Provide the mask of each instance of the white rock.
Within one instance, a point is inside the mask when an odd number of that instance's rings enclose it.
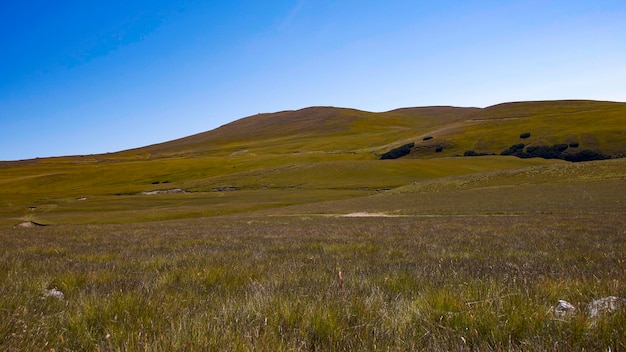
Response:
[[[550,314],[551,313],[555,316],[561,318],[573,315],[576,313],[576,307],[567,301],[563,300],[559,300],[550,310]]]
[[[617,311],[621,307],[625,307],[626,303],[624,299],[617,297],[613,296],[610,296],[590,302],[587,306],[587,310],[588,314],[591,318],[595,318],[606,312],[607,313],[611,313]]]
[[[61,300],[65,299],[64,298],[64,293],[58,290],[53,288],[54,289],[45,290],[44,293],[44,297],[48,297],[55,298]]]

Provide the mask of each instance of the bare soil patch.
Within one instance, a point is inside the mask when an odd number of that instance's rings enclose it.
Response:
[[[22,222],[14,226],[15,227],[23,228],[40,227],[48,226],[48,225],[35,222],[31,221],[24,221],[26,222]]]
[[[347,214],[341,216],[346,217],[402,217],[402,215],[393,215],[380,212],[371,213],[369,212],[353,212],[355,213],[351,213]]]

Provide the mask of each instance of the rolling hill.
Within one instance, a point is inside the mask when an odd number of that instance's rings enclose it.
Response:
[[[300,151],[357,151],[378,153],[405,141],[414,141],[420,146],[445,145],[446,149],[445,156],[454,156],[472,148],[482,152],[499,153],[518,140],[519,133],[532,132],[527,144],[541,144],[579,141],[579,147],[602,150],[609,154],[620,154],[626,149],[623,126],[626,110],[626,103],[571,100],[567,101],[522,102],[500,104],[486,108],[432,107],[404,108],[381,113],[373,113],[351,109],[327,107],[315,107],[292,111],[255,115],[238,120],[214,130],[177,140],[120,153],[124,155],[132,154],[156,157],[216,153],[231,153],[244,150],[256,150],[273,153]],[[422,157],[433,153],[417,153],[415,157]],[[423,141],[428,135],[435,138]]]
[[[131,222],[221,215],[346,199],[358,199],[408,185],[449,177],[457,177],[509,170],[565,165],[565,161],[497,155],[511,146],[522,143],[526,147],[566,145],[569,153],[590,150],[617,158],[626,154],[626,103],[590,101],[544,101],[507,103],[484,108],[436,107],[405,108],[379,113],[332,107],[318,107],[249,116],[207,132],[168,142],[110,154],[63,157],[0,163],[0,223],[9,224],[24,220],[53,224],[74,223]],[[379,160],[382,153],[411,142],[410,154],[396,160]],[[468,151],[491,156],[462,157]],[[616,168],[624,174],[623,163]]]

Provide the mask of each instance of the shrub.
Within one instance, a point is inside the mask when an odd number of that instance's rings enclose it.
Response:
[[[526,151],[524,158],[533,158],[538,157],[546,159],[552,159],[559,158],[560,154],[554,147],[546,146],[529,146]]]
[[[528,146],[524,152],[524,143],[516,144],[501,152],[501,155],[512,155],[521,158],[538,158],[536,157],[547,159],[562,159],[568,161],[575,162],[607,159],[611,157],[598,151],[590,150],[583,150],[573,153],[565,153],[566,150],[573,145],[578,146],[577,142],[573,143],[567,144],[556,144],[552,146]],[[477,154],[473,151],[468,151],[463,155],[468,156],[473,156]]]
[[[435,152],[436,152],[438,153],[443,151],[443,146],[437,146],[435,150]]]
[[[521,143],[518,144],[512,145],[512,146],[502,152],[501,151],[501,155],[514,155],[519,156],[520,151],[523,155],[523,149],[525,146],[525,144]]]
[[[554,144],[552,148],[558,153],[561,153],[568,149],[569,145],[567,144],[556,144],[555,146]]]
[[[531,135],[531,133],[530,132],[526,132],[519,135],[521,136],[518,136],[522,139],[525,139],[530,137]]]
[[[423,138],[423,141],[425,141],[433,139],[433,136],[427,136]]]
[[[570,142],[569,145],[570,148],[575,148],[579,147],[579,142],[575,141],[577,142]]]
[[[601,160],[608,159],[611,157],[598,151],[586,149],[575,153],[563,153],[563,159],[568,161],[575,162],[579,162],[597,160]]]
[[[481,153],[475,152],[474,150],[465,151],[463,155],[466,157],[473,156],[482,156],[489,155],[489,153]]]
[[[395,159],[408,155],[413,147],[414,147],[414,143],[409,143],[404,145],[397,148],[395,148],[383,154],[380,158],[381,160],[390,159]]]

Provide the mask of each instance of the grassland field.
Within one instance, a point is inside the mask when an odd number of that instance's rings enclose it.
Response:
[[[540,145],[577,141],[584,147],[616,154],[626,151],[623,126],[626,103],[569,101],[504,104],[484,109],[438,107],[403,109],[377,114],[348,109],[316,108],[251,117],[210,132],[163,144],[118,153],[0,163],[0,351],[609,351],[626,351],[626,306],[594,318],[587,314],[586,304],[606,296],[626,297],[626,158],[577,163],[503,156],[459,157],[468,149],[495,154],[520,140],[521,131],[533,133],[524,143]],[[408,142],[417,144],[406,158],[378,161],[381,153]],[[560,317],[549,310],[561,299],[571,302],[578,312]],[[19,223],[31,221],[49,226],[19,227]],[[175,190],[181,192],[147,195],[142,192]],[[443,152],[435,152],[434,145],[445,145]]]
[[[560,163],[513,170],[440,178],[369,196],[283,207],[194,219],[126,224],[59,225],[37,228],[0,229],[1,248],[0,261],[0,349],[10,351],[54,350],[155,351],[184,350],[397,350],[526,350],[626,350],[626,311],[590,318],[585,313],[585,304],[606,296],[624,296],[626,291],[626,220],[624,216],[624,163],[623,159],[578,164]],[[574,303],[581,312],[573,318],[558,318],[547,311],[561,298]],[[341,217],[354,211],[387,213],[399,217]],[[49,288],[64,292],[64,300],[43,296]],[[340,270],[345,282],[338,280]]]
[[[29,175],[20,174],[23,168],[5,169],[4,178],[0,178],[3,207],[0,211],[0,223],[6,226],[25,221],[33,221],[46,224],[132,222],[201,217],[302,204],[311,204],[340,199],[356,199],[417,182],[432,180],[445,176],[478,174],[486,172],[560,163],[551,160],[502,157],[452,158],[416,160],[396,160],[387,163],[377,160],[360,160],[358,154],[355,160],[345,159],[341,160],[301,161],[299,155],[288,163],[256,168],[246,164],[250,158],[241,156],[245,168],[240,171],[223,172],[234,167],[223,166],[228,162],[218,158],[180,158],[150,161],[148,168],[145,161],[124,162],[86,168],[78,167],[74,164],[60,165],[56,164],[40,165],[28,169]],[[182,188],[186,194],[163,194],[147,196],[141,192]],[[236,159],[229,159],[228,163],[239,164]],[[231,187],[237,191],[222,191]]]

